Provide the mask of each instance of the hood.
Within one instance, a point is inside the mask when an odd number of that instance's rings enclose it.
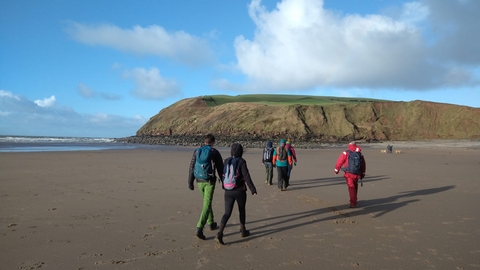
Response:
[[[361,150],[360,146],[359,146],[355,144],[349,144],[348,147],[349,150],[353,152],[361,152]]]
[[[266,147],[268,148],[272,148],[273,145],[271,141],[267,141],[266,143]]]
[[[242,157],[243,153],[243,147],[242,145],[238,143],[235,143],[231,145],[231,156],[234,157]]]

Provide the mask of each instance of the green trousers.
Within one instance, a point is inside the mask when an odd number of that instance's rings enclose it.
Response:
[[[206,223],[211,224],[214,222],[214,216],[212,206],[213,197],[214,193],[215,185],[215,181],[212,185],[210,182],[197,182],[198,186],[199,189],[203,199],[203,204],[202,211],[200,215],[200,218],[197,224],[197,228],[203,229]]]
[[[271,162],[265,162],[266,176],[266,183],[270,185],[272,184],[273,174],[273,166]]]

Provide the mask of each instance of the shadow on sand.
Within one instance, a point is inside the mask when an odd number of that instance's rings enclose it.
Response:
[[[342,176],[336,176],[334,177],[320,178],[312,179],[298,180],[294,180],[290,182],[289,190],[297,190],[321,187],[340,185],[345,185],[345,178]],[[364,178],[363,181],[364,183],[373,182],[390,179],[388,176],[382,175],[376,176],[369,176]]]
[[[375,213],[374,218],[379,217],[412,203],[420,201],[418,197],[444,192],[456,188],[453,185],[442,187],[402,192],[394,196],[376,199],[361,201],[361,207],[355,209],[351,209],[352,211],[344,214],[342,210],[347,208],[347,205],[341,205],[328,207],[307,211],[257,220],[248,222],[247,226],[250,225],[251,235],[247,238],[231,242],[228,242],[228,236],[234,233],[225,234],[227,244],[239,243],[258,238],[305,226],[325,221],[334,220],[341,218],[346,218],[350,217]],[[302,219],[310,218],[310,221],[285,226],[281,226],[290,222],[297,222]],[[322,218],[316,217],[320,215],[333,213],[334,215]],[[268,224],[254,227],[254,224],[261,224],[265,222],[272,222]],[[413,198],[406,201],[397,202],[397,200],[405,198]],[[325,181],[324,179],[303,180],[306,181],[316,181],[320,180]],[[327,178],[326,182],[331,181],[331,178]]]

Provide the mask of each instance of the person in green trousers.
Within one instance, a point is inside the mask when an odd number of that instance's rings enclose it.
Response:
[[[190,164],[188,180],[188,186],[190,190],[194,190],[194,181],[196,181],[203,199],[202,211],[196,227],[196,236],[200,239],[205,240],[206,238],[203,232],[204,227],[207,223],[212,231],[218,229],[218,225],[214,220],[214,216],[212,206],[213,197],[217,178],[215,174],[215,170],[220,177],[223,172],[223,159],[219,151],[213,147],[216,138],[211,134],[207,134],[204,141],[204,145],[194,151]]]

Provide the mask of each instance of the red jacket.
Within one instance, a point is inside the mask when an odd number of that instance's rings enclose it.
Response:
[[[344,151],[339,157],[337,160],[335,167],[335,175],[336,173],[337,175],[341,168],[345,168],[348,167],[348,156],[349,152],[348,151]],[[357,175],[347,172],[344,173],[345,177],[350,178],[358,179],[362,178],[365,174],[366,168],[366,164],[365,159],[362,155],[362,173],[361,175]],[[361,152],[361,148],[357,145],[353,145],[349,144],[348,149],[353,152]]]
[[[291,144],[287,143],[285,146],[285,148],[290,150],[292,156],[293,162],[297,162],[297,159],[295,150]]]

